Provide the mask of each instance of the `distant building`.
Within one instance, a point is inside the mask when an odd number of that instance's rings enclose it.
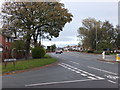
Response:
[[[64,50],[75,50],[80,51],[84,50],[83,47],[84,46],[73,45],[75,46],[70,46],[64,47]]]

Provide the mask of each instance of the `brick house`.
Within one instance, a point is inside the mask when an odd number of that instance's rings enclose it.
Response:
[[[11,55],[11,51],[10,46],[11,48],[11,43],[14,42],[14,38],[16,38],[14,36],[8,37],[9,36],[0,35],[0,42],[2,49],[3,47],[2,56],[2,61],[5,59],[12,58]]]

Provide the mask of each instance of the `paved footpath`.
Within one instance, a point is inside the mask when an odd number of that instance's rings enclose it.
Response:
[[[105,55],[105,57],[106,58],[102,59],[102,55],[98,55],[101,57],[97,59],[100,60],[101,60],[109,62],[119,62],[117,61],[116,60],[116,55]]]

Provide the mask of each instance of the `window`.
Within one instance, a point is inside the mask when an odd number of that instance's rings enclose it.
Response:
[[[6,45],[6,50],[7,52],[8,48]]]
[[[6,42],[9,42],[9,37],[7,37],[6,40]]]
[[[8,42],[8,39],[6,37],[6,42]]]

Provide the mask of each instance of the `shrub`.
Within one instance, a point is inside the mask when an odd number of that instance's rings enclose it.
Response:
[[[110,52],[109,51],[104,53],[107,55],[110,55]]]
[[[94,49],[90,49],[92,50],[88,50],[87,53],[94,53]]]
[[[95,54],[102,54],[103,51],[94,51]]]
[[[32,58],[41,58],[45,56],[46,52],[44,48],[36,47],[32,49]]]

